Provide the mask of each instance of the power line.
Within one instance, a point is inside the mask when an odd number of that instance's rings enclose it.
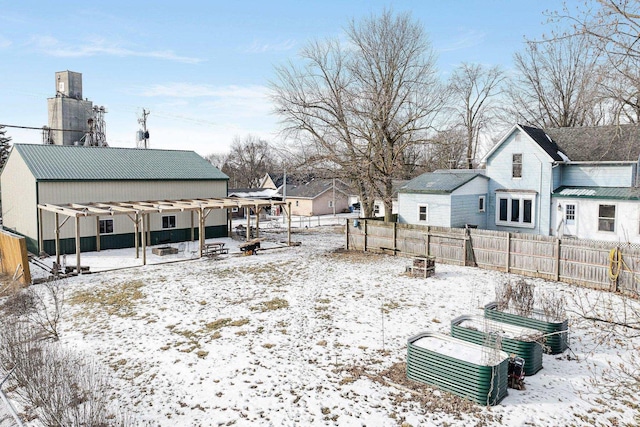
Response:
[[[39,127],[21,126],[16,125],[0,124],[0,127],[14,128],[21,129],[33,130],[48,131],[57,131],[80,132],[86,132],[86,130],[84,129],[64,129],[50,128],[46,126]]]

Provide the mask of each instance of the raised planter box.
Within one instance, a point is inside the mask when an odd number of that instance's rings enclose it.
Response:
[[[494,320],[518,326],[535,329],[546,334],[545,344],[548,349],[550,354],[558,354],[564,352],[568,347],[568,320],[558,321],[546,321],[544,313],[539,310],[534,310],[530,317],[525,317],[515,314],[498,310],[496,301],[485,305],[484,310],[485,317]]]
[[[161,256],[173,254],[177,254],[178,252],[178,248],[176,248],[169,246],[161,246],[163,247],[158,247],[152,248],[152,253],[156,255]]]
[[[537,330],[518,326],[496,321],[479,316],[464,315],[451,320],[451,336],[480,345],[495,342],[496,338],[495,334],[498,334],[501,340],[501,349],[507,353],[522,357],[525,361],[524,369],[527,376],[533,375],[542,369],[543,351],[542,345],[536,341],[541,339],[542,333]]]
[[[494,351],[482,346],[445,335],[433,332],[423,332],[408,339],[407,366],[407,378],[428,384],[483,405],[494,405],[498,403],[507,395],[508,377],[508,354],[503,351]]]

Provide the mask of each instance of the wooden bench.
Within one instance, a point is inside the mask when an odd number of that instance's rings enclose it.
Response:
[[[264,238],[256,238],[239,245],[240,250],[242,251],[244,255],[257,255],[257,252],[260,247],[260,242],[264,240]]]
[[[74,265],[69,265],[65,266],[65,274],[69,274],[75,272],[77,272],[77,267]],[[90,267],[88,266],[81,266],[80,268],[81,272],[85,272],[85,273],[90,271]]]

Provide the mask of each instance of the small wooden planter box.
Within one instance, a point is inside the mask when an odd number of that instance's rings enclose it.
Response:
[[[538,342],[536,342],[536,338],[540,339],[542,335],[540,331],[530,328],[526,328],[492,320],[479,316],[463,315],[452,320],[451,325],[451,336],[480,345],[483,345],[488,342],[495,342],[495,337],[491,334],[498,333],[501,338],[502,350],[509,354],[513,354],[524,359],[525,363],[524,369],[527,376],[533,375],[542,369],[543,351],[542,345]]]
[[[156,255],[161,256],[173,254],[177,254],[178,252],[178,248],[176,248],[169,246],[165,246],[161,247],[158,247],[152,248],[152,253]]]
[[[502,351],[492,351],[485,347],[445,335],[433,332],[423,332],[408,339],[407,368],[407,378],[428,384],[483,405],[494,405],[498,403],[507,395],[508,377],[508,354]]]
[[[429,277],[435,274],[435,257],[431,256],[426,257],[415,257],[413,260],[412,265],[407,268],[408,272],[414,277]]]
[[[484,310],[485,317],[494,320],[514,325],[524,327],[535,329],[549,335],[545,340],[550,354],[558,354],[564,352],[568,347],[568,319],[561,321],[551,322],[543,320],[545,316],[540,310],[534,310],[532,317],[524,317],[519,315],[497,310],[497,303],[493,302],[485,305]]]

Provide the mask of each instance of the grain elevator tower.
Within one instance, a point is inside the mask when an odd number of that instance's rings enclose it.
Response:
[[[56,94],[54,98],[48,98],[48,123],[49,131],[44,142],[48,144],[63,145],[107,146],[105,132],[104,114],[107,110],[103,107],[94,106],[90,100],[83,100],[82,85],[82,73],[67,71],[55,72]]]

